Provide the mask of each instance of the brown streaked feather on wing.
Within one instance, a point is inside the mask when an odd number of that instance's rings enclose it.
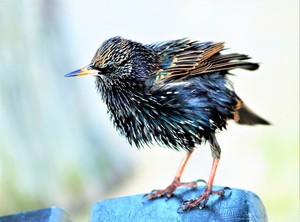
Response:
[[[209,42],[192,41],[188,39],[179,39],[181,40],[171,41],[149,45],[148,46],[155,50],[160,57],[160,61],[159,70],[155,73],[156,77],[156,81],[174,80],[175,81],[181,80],[189,77],[219,71],[228,71],[236,68],[240,68],[250,70],[254,70],[258,68],[258,64],[244,61],[251,58],[246,55],[236,53],[226,54],[221,54],[221,52],[224,48],[224,43],[222,42],[217,43]]]

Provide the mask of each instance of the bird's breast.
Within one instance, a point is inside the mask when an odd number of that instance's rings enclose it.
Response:
[[[117,86],[113,84],[102,86],[100,90],[103,99],[106,103],[114,125],[120,133],[126,137],[131,145],[133,143],[138,147],[151,144],[157,142],[162,145],[176,149],[191,149],[194,145],[199,143],[208,138],[210,133],[223,128],[231,114],[230,110],[232,105],[227,97],[230,97],[226,90],[210,91],[185,84],[175,84],[172,86],[158,87],[146,90],[137,85],[131,86]]]

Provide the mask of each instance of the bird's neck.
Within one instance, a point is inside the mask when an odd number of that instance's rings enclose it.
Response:
[[[132,108],[138,105],[137,103],[139,102],[141,97],[143,97],[144,89],[143,91],[143,86],[135,82],[126,82],[119,80],[103,79],[100,77],[96,77],[96,86],[98,90],[101,95],[102,99],[106,104],[108,108],[108,111],[114,114],[121,115],[126,115],[126,113],[130,112]]]

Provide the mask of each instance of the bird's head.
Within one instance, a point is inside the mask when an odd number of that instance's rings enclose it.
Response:
[[[156,53],[151,49],[139,43],[135,42],[119,37],[114,37],[105,41],[99,48],[95,54],[90,64],[82,68],[69,73],[64,76],[68,77],[90,75],[98,76],[104,79],[118,80],[125,81],[142,81],[146,78],[152,73],[156,70],[158,63],[158,57]]]

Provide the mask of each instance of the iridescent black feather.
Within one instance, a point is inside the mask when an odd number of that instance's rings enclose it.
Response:
[[[127,138],[130,144],[134,143],[138,148],[156,142],[160,145],[178,150],[182,149],[188,151],[186,156],[181,163],[172,183],[166,189],[154,191],[147,195],[148,199],[158,198],[164,196],[168,198],[172,196],[177,187],[184,186],[196,186],[198,182],[182,183],[180,179],[186,164],[191,155],[196,144],[208,141],[212,152],[213,160],[210,176],[204,191],[198,198],[185,201],[179,209],[188,210],[197,207],[201,209],[205,206],[211,194],[223,195],[226,188],[216,191],[212,190],[216,170],[220,159],[221,149],[215,137],[216,131],[225,129],[228,120],[233,119],[238,123],[251,125],[258,124],[270,124],[251,111],[235,93],[231,83],[227,78],[229,71],[238,68],[249,70],[255,70],[259,67],[257,63],[250,63],[247,55],[234,53],[228,54],[223,54],[223,43],[203,42],[181,39],[148,45],[144,45],[119,37],[114,37],[104,42],[97,51],[90,65],[65,75],[74,76],[91,74],[96,76],[96,86],[108,108],[111,119],[119,132]]]
[[[255,70],[259,67],[257,63],[248,62],[249,57],[242,54],[222,54],[223,43],[203,42],[181,39],[148,45],[144,45],[119,37],[114,37],[104,42],[95,55],[89,67],[99,72],[95,75],[97,88],[108,108],[108,111],[115,126],[122,135],[126,136],[130,144],[134,143],[138,147],[150,144],[155,141],[161,145],[175,149],[192,150],[196,144],[200,144],[205,141],[213,143],[215,131],[225,129],[228,120],[232,119],[242,124],[269,124],[267,122],[249,110],[235,93],[227,76],[228,72],[233,69],[240,68],[248,70]]]

